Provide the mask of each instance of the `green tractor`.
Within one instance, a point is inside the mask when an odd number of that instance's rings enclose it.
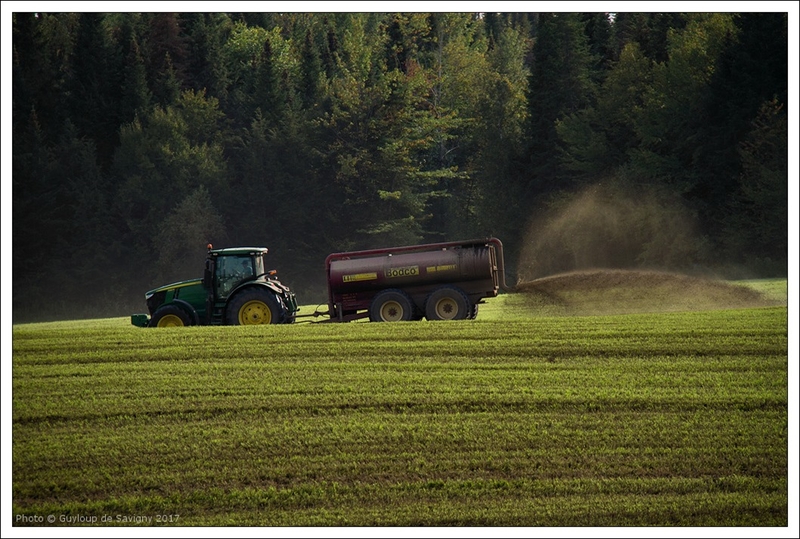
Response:
[[[203,278],[177,282],[148,291],[145,296],[149,314],[132,314],[130,323],[139,327],[166,327],[200,325],[251,325],[293,323],[298,309],[294,293],[277,279],[275,270],[266,270],[265,260],[268,249],[263,247],[214,249],[209,245]]]

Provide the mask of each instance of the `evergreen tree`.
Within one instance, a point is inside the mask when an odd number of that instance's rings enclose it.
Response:
[[[32,110],[36,110],[41,131],[46,140],[54,142],[60,134],[66,119],[71,113],[71,108],[64,98],[69,95],[72,79],[72,59],[79,18],[77,14],[13,13],[12,93],[12,119],[16,125],[17,120],[27,121]]]
[[[279,117],[283,114],[283,110],[294,97],[298,67],[297,56],[293,53],[292,43],[282,39],[280,27],[268,31],[262,28],[250,28],[239,23],[234,25],[231,35],[222,50],[224,62],[230,66],[226,108],[231,118],[239,128],[248,125],[254,116],[256,108],[260,108],[264,114]]]
[[[595,76],[595,82],[600,83],[610,69],[612,64],[618,57],[615,49],[614,34],[615,26],[612,22],[610,13],[589,13],[583,14],[586,24],[586,32],[589,39],[589,51],[591,55],[596,61],[596,65],[593,67],[592,72]]]
[[[270,39],[265,39],[257,66],[255,75],[253,95],[254,99],[254,107],[263,114],[272,119],[280,118],[282,110],[278,105],[280,100],[279,81],[276,72],[276,68],[274,64],[272,47]]]
[[[173,76],[178,83],[180,89],[186,76],[188,49],[187,42],[181,28],[178,14],[172,13],[155,13],[150,16],[148,45],[150,72],[150,80],[164,79],[166,73],[171,71]]]
[[[121,105],[120,117],[124,123],[130,123],[137,114],[144,114],[148,112],[151,105],[152,95],[147,85],[145,64],[136,38],[132,35],[129,47],[129,51],[126,61],[125,77],[123,87],[123,93]]]
[[[320,93],[324,80],[322,72],[322,62],[310,27],[305,36],[301,53],[301,62],[300,66],[301,80],[299,84],[300,88],[300,96],[302,100],[302,104],[305,109],[311,109],[320,104]]]
[[[34,316],[38,310],[52,316],[83,314],[69,307],[71,301],[78,301],[84,282],[93,282],[100,286],[108,281],[108,269],[114,267],[113,252],[112,220],[93,142],[79,135],[77,128],[67,119],[61,137],[52,146],[46,147],[34,113],[30,118],[28,127],[15,156],[13,180],[14,200],[13,212],[14,278],[19,287],[15,287],[15,308],[29,316]],[[107,305],[99,312],[108,313]]]
[[[621,12],[615,14],[614,25],[617,51],[621,51],[625,45],[634,42],[638,43],[640,49],[646,57],[655,62],[663,63],[668,61],[669,57],[668,46],[668,39],[670,32],[681,31],[687,24],[687,13],[661,13]]]
[[[529,41],[524,34],[508,26],[499,33],[494,47],[486,56],[489,62],[487,95],[477,116],[479,126],[475,136],[481,141],[472,166],[477,183],[474,192],[466,191],[469,198],[464,204],[475,205],[475,235],[497,235],[505,238],[512,254],[517,242],[520,228],[516,223],[516,217],[525,212],[519,203],[526,198],[521,190],[520,172],[516,166],[524,157],[525,148],[524,139],[525,126],[528,119],[527,95],[530,72],[524,62],[530,47]],[[453,197],[457,200],[464,195],[456,192]],[[501,215],[507,215],[509,219],[497,219]]]
[[[181,91],[181,83],[173,66],[171,58],[169,53],[165,53],[163,68],[159,73],[153,84],[153,95],[156,103],[164,107],[176,104],[179,98]]]
[[[77,126],[79,134],[94,140],[102,166],[107,166],[118,142],[119,110],[122,84],[118,71],[108,61],[113,56],[107,37],[103,14],[83,12],[80,16],[74,53],[71,57],[72,66],[67,95],[70,120]]]
[[[715,70],[729,34],[734,30],[732,14],[717,13],[713,14],[697,14],[691,17],[685,30],[670,34],[668,63],[656,63],[653,68],[653,85],[645,96],[644,103],[636,123],[636,129],[643,143],[632,154],[632,166],[643,179],[669,185],[679,192],[687,194],[701,204],[703,196],[700,192],[691,193],[699,183],[698,170],[695,165],[695,156],[704,143],[703,135],[704,125],[708,120],[706,104],[709,100],[711,75]]]
[[[53,181],[49,174],[52,158],[36,113],[33,109],[24,120],[17,119],[14,126],[12,176],[12,224],[12,266],[14,283],[13,292],[13,305],[15,317],[21,313],[29,316],[34,313],[44,300],[44,292],[40,287],[49,266],[44,254],[51,252],[51,232],[57,234],[63,222],[58,221],[57,200],[60,183]]]
[[[590,52],[584,21],[579,13],[540,14],[533,51],[534,56],[529,95],[529,137],[530,153],[528,189],[528,199],[532,200],[539,195],[566,187],[563,175],[559,165],[560,147],[556,130],[557,121],[593,104],[596,90],[592,68],[597,62]]]
[[[763,104],[747,136],[739,146],[742,168],[735,197],[727,208],[724,243],[732,260],[743,261],[762,275],[781,276],[786,274],[788,258],[788,165],[786,157],[788,153],[788,119],[784,105],[776,99]]]
[[[182,18],[188,28],[187,33],[187,47],[189,56],[187,64],[187,84],[196,91],[204,90],[216,97],[223,103],[227,103],[228,73],[228,67],[223,58],[222,50],[232,27],[232,22],[226,13],[205,13],[203,14],[184,14]]]
[[[600,180],[612,174],[615,169],[626,164],[629,158],[629,152],[638,148],[641,142],[636,128],[638,117],[644,105],[644,100],[652,83],[652,73],[651,62],[640,52],[638,43],[632,42],[625,46],[620,54],[619,61],[615,63],[598,92],[596,104],[569,115],[557,123],[557,133],[565,145],[561,163],[575,178],[584,182]]]
[[[697,140],[702,141],[694,151],[692,165],[696,172],[696,183],[691,195],[703,201],[706,217],[711,226],[726,220],[730,214],[733,193],[737,192],[743,164],[740,146],[751,130],[752,123],[761,115],[764,103],[776,100],[779,107],[787,102],[786,69],[788,62],[788,21],[785,13],[746,13],[734,15],[735,28],[727,32],[724,38],[722,51],[710,77],[705,101],[702,105],[704,116],[698,128]]]

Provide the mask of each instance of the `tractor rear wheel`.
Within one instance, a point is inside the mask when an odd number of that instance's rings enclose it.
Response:
[[[191,319],[185,310],[175,305],[165,305],[156,310],[149,324],[150,327],[157,327],[161,328],[166,327],[181,327],[191,325]]]
[[[253,288],[242,291],[229,302],[226,312],[227,323],[231,325],[254,325],[279,324],[284,320],[285,311],[274,293],[266,289],[258,288]]]
[[[380,292],[374,297],[369,310],[370,320],[374,322],[387,322],[408,321],[413,320],[414,314],[414,306],[410,297],[405,293],[400,290],[394,289],[389,289]]]
[[[443,286],[433,291],[427,299],[425,304],[426,316],[427,320],[461,320],[469,318],[473,311],[473,307],[467,295],[459,288],[452,286]]]

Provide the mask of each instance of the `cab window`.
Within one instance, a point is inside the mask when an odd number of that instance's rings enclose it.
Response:
[[[253,259],[249,256],[226,256],[217,258],[217,277],[216,281],[217,289],[217,295],[221,297],[225,297],[239,284],[255,276],[253,263]]]

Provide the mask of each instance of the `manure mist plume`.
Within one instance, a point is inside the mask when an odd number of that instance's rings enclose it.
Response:
[[[770,306],[776,304],[752,289],[726,282],[697,276],[700,266],[708,260],[706,240],[698,234],[696,217],[674,196],[663,195],[644,186],[624,187],[621,182],[611,182],[592,186],[576,194],[555,199],[548,210],[531,221],[521,251],[516,289],[530,308],[544,312],[576,315],[649,312],[684,311]]]
[[[596,184],[574,195],[562,195],[553,201],[548,210],[531,220],[523,242],[518,268],[518,280],[522,282],[558,273],[595,268],[634,269],[658,269],[674,271],[688,271],[704,259],[705,241],[696,233],[696,217],[674,196],[662,195],[644,186],[625,187],[618,182]]]

